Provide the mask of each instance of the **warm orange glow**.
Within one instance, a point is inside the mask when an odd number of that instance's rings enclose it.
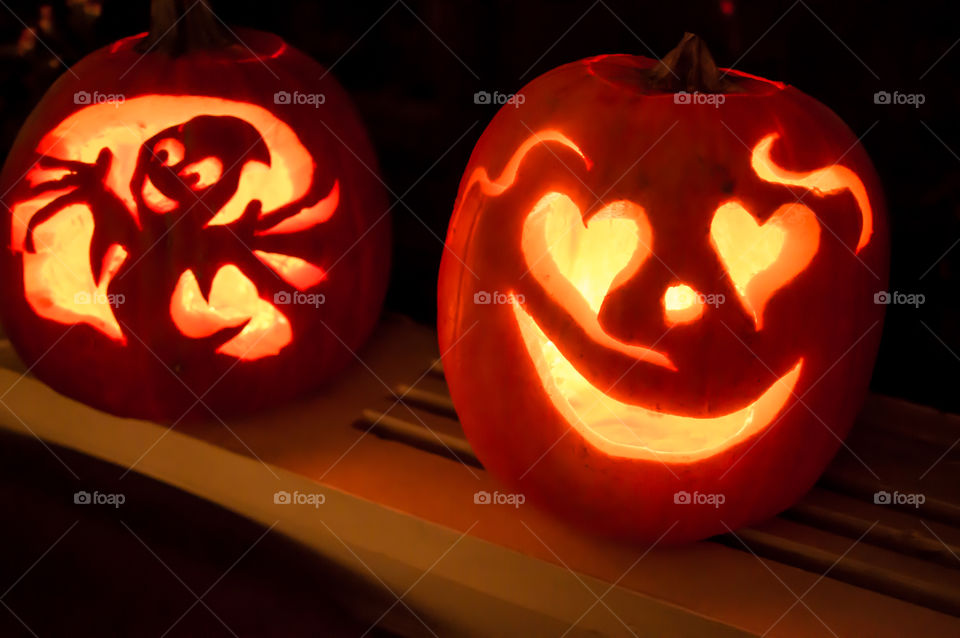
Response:
[[[820,226],[815,214],[807,207],[798,203],[786,204],[778,208],[762,226],[739,202],[732,201],[719,206],[711,222],[710,239],[728,274],[743,306],[752,317],[758,330],[763,328],[763,311],[771,296],[805,269],[819,248]]]
[[[803,359],[799,360],[789,371],[770,385],[762,394],[739,410],[714,417],[696,417],[671,414],[617,400],[594,386],[580,374],[547,337],[534,319],[516,302],[511,303],[526,348],[550,401],[571,427],[583,436],[585,440],[605,454],[616,457],[660,461],[666,456],[670,462],[688,463],[711,457],[760,432],[772,423],[792,395],[802,369]]]
[[[174,210],[178,207],[178,203],[161,192],[153,183],[148,175],[144,180],[142,191],[142,195],[145,205],[158,214],[168,213]]]
[[[175,326],[186,336],[192,338],[207,337],[225,328],[245,326],[241,332],[219,347],[216,352],[245,360],[253,360],[276,354],[292,341],[292,331],[288,320],[273,304],[258,297],[256,286],[235,265],[227,265],[220,268],[214,276],[211,286],[209,301],[203,297],[194,273],[189,270],[182,272],[171,300],[170,310]]]
[[[302,231],[327,221],[336,210],[339,204],[339,181],[335,181],[328,195],[313,206],[305,209],[287,218],[273,226],[257,233],[259,235],[265,235],[291,233]]]
[[[183,168],[180,175],[188,185],[193,175],[197,176],[196,181],[191,186],[196,190],[206,188],[217,182],[221,177],[223,170],[222,162],[218,159],[214,157],[208,157],[193,163]]]
[[[146,95],[115,103],[94,104],[77,110],[43,137],[35,151],[48,159],[94,165],[102,149],[110,149],[111,161],[103,184],[123,201],[134,220],[140,222],[131,186],[143,144],[159,133],[202,115],[238,117],[253,126],[263,139],[270,157],[269,165],[256,160],[244,163],[236,192],[207,225],[228,224],[239,219],[253,199],[261,201],[261,219],[294,205],[308,194],[314,177],[314,161],[294,131],[268,110],[252,104],[211,97],[162,95]],[[25,297],[38,315],[66,324],[87,323],[114,339],[125,341],[106,290],[129,253],[119,245],[108,248],[100,281],[94,281],[89,262],[95,218],[87,204],[67,205],[35,229],[36,252],[24,252],[29,220],[48,204],[74,191],[74,185],[60,189],[37,193],[12,206],[11,248],[23,255]],[[189,337],[205,336],[226,327],[244,325],[243,331],[218,348],[218,352],[248,360],[275,354],[293,339],[288,319],[270,303],[258,297],[255,285],[233,265],[222,267],[214,277],[209,302],[201,295],[192,271],[182,273],[170,305],[174,323]],[[257,257],[290,284],[303,291],[326,278],[325,270],[300,258],[284,254],[254,251]],[[339,182],[335,182],[327,197],[258,234],[294,233],[328,221],[339,204]],[[196,191],[218,182],[225,169],[220,159],[212,156],[188,164],[178,175]],[[182,140],[164,136],[149,150],[168,168],[183,163],[187,151]],[[140,194],[146,207],[157,213],[168,213],[181,205],[160,191],[147,175]],[[26,174],[31,187],[71,176],[73,169],[40,164]]]
[[[482,192],[489,196],[498,196],[513,184],[525,156],[534,148],[540,144],[550,142],[555,142],[563,145],[577,153],[583,160],[588,170],[591,165],[590,161],[575,143],[557,130],[548,129],[536,132],[529,137],[521,144],[508,161],[498,178],[491,180],[485,167],[479,167],[475,169],[464,186],[463,193],[467,194],[475,184],[479,184]]]
[[[30,186],[34,187],[40,184],[58,180],[70,174],[70,169],[66,168],[44,168],[34,167],[26,174],[26,179]]]
[[[157,142],[153,149],[153,153],[165,166],[173,166],[180,163],[183,159],[185,154],[185,148],[183,144],[180,140],[173,138],[166,138]]]
[[[663,300],[665,320],[668,325],[673,325],[695,321],[703,314],[704,306],[700,301],[697,291],[685,284],[669,286],[664,295]]]
[[[652,230],[642,207],[625,200],[611,203],[596,213],[585,226],[579,207],[563,193],[551,192],[542,197],[526,218],[522,231],[521,248],[530,272],[556,302],[568,311],[573,318],[598,345],[625,353],[636,359],[675,369],[668,356],[649,348],[623,343],[607,334],[599,323],[598,314],[608,292],[631,278],[650,254],[652,245]]]
[[[85,323],[97,329],[110,338],[125,343],[125,338],[113,311],[111,301],[115,301],[107,292],[111,280],[127,257],[127,251],[116,243],[108,249],[104,257],[100,281],[94,281],[89,261],[94,227],[93,215],[85,204],[75,204],[65,208],[56,215],[36,227],[34,231],[35,252],[23,253],[25,298],[37,315],[65,324]],[[36,199],[13,207],[14,229],[22,228],[19,240],[21,247],[26,221],[36,210],[25,212],[24,208],[39,207],[43,202]],[[57,193],[46,193],[52,198],[58,197]]]
[[[11,236],[10,249],[16,252],[24,252],[29,221],[37,212],[56,199],[71,192],[73,188],[66,188],[46,191],[30,199],[15,203],[11,210],[12,214],[11,225]]]
[[[70,115],[42,139],[37,148],[37,153],[60,159],[94,163],[101,149],[108,148],[113,152],[113,161],[106,180],[108,187],[127,204],[133,216],[137,211],[130,187],[140,148],[143,143],[165,129],[186,122],[199,115],[232,116],[242,119],[256,128],[270,151],[270,166],[252,160],[244,165],[236,194],[217,215],[218,223],[229,223],[239,219],[250,201],[257,199],[262,202],[262,216],[266,216],[278,208],[302,197],[307,193],[313,179],[314,164],[310,154],[290,127],[267,110],[257,105],[215,97],[172,95],[146,95],[127,99],[121,103],[101,103],[87,106]],[[161,149],[171,151],[173,145]]]
[[[254,249],[253,254],[265,264],[275,271],[283,280],[302,291],[315,286],[326,278],[326,273],[323,269],[300,258],[288,255],[267,252]]]
[[[873,229],[873,221],[872,208],[864,185],[855,172],[845,166],[835,165],[807,172],[794,172],[777,165],[770,156],[772,145],[779,137],[779,133],[771,133],[760,140],[753,149],[751,161],[752,168],[761,179],[768,182],[802,187],[808,189],[816,195],[822,196],[848,189],[856,200],[862,219],[861,231],[856,248],[857,253],[869,242]]]

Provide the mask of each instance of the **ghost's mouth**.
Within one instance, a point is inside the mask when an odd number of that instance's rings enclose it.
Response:
[[[676,463],[691,462],[711,457],[760,432],[772,424],[793,393],[803,364],[802,358],[785,374],[770,385],[765,391],[743,408],[726,414],[710,417],[694,417],[660,412],[637,405],[624,403],[607,395],[584,378],[551,341],[532,317],[514,300],[512,306],[526,348],[550,401],[572,427],[592,445],[610,456],[638,459],[651,459]]]

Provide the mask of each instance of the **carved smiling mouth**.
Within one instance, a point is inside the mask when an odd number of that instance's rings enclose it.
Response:
[[[661,412],[641,406],[618,401],[593,385],[577,370],[546,335],[533,317],[516,302],[512,301],[512,306],[527,352],[537,371],[538,377],[552,404],[570,425],[591,444],[610,456],[641,459],[669,460],[673,462],[690,462],[710,457],[764,430],[774,421],[793,393],[803,365],[802,358],[785,374],[776,380],[762,393],[747,405],[735,411],[712,417],[693,417]]]
[[[793,393],[804,364],[803,358],[746,404],[733,411],[709,417],[677,414],[619,401],[588,381],[545,334],[542,327],[511,295],[511,305],[522,339],[543,387],[556,411],[589,443],[609,456],[688,463],[712,457],[772,426]],[[588,341],[597,347],[627,355],[636,361],[684,374],[666,354],[644,346],[623,342],[607,333],[599,322],[601,308],[610,293],[630,281],[653,252],[654,230],[642,205],[628,199],[613,201],[587,216],[570,196],[560,191],[547,191],[534,205],[522,223],[521,248],[529,273],[546,294],[585,332]],[[820,248],[820,224],[814,211],[799,201],[781,205],[763,220],[736,198],[720,201],[710,221],[709,246],[729,277],[732,292],[758,332],[763,330],[766,303],[805,270]],[[763,182],[803,187],[818,198],[847,190],[856,200],[862,222],[856,252],[869,243],[873,227],[872,209],[861,179],[845,165],[831,165],[804,172],[786,169],[773,160],[770,152],[780,133],[772,132],[760,139],[751,150],[750,167]],[[514,153],[500,177],[491,181],[484,168],[475,172],[467,186],[477,181],[487,196],[497,196],[512,184],[525,154],[541,142],[559,143],[577,153],[589,172],[592,164],[579,147],[557,130],[547,130],[533,135]],[[662,300],[665,326],[697,322],[705,312],[701,293],[679,279],[665,290]]]

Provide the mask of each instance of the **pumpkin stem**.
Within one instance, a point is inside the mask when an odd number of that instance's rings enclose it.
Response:
[[[141,52],[159,50],[173,57],[179,56],[191,51],[221,49],[237,43],[235,36],[229,30],[213,13],[206,0],[152,0],[150,29],[147,37],[140,41],[136,48]]]
[[[695,34],[686,32],[678,45],[666,55],[662,59],[650,72],[650,79],[653,87],[668,92],[682,91],[708,93],[724,93],[736,90],[736,85],[722,76],[704,42]]]

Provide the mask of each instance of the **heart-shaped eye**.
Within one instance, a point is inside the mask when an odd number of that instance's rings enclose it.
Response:
[[[717,209],[711,223],[710,235],[711,241],[746,311],[753,317],[757,330],[762,329],[764,308],[773,294],[803,271],[816,253],[819,245],[820,227],[815,214],[807,207],[799,203],[786,204],[778,208],[763,225],[738,202],[727,202]]]
[[[614,202],[599,210],[585,225],[578,206],[567,195],[553,192],[544,196],[535,206],[525,221],[521,246],[530,270],[539,281],[575,315],[588,308],[595,317],[599,312],[602,302],[613,285],[629,278],[649,255],[652,233],[641,207],[627,201]]]
[[[614,202],[597,212],[585,225],[578,207],[566,196],[557,194],[544,199],[535,209],[531,216],[542,215],[543,233],[547,253],[563,277],[574,286],[594,313],[598,314],[603,301],[618,275],[622,273],[621,282],[632,275],[650,252],[651,230],[640,207],[628,201]]]
[[[557,303],[562,306],[596,343],[639,359],[675,370],[668,357],[649,348],[623,343],[608,335],[599,324],[598,315],[603,302],[609,292],[631,278],[652,252],[652,230],[642,207],[625,200],[611,203],[600,210],[585,224],[579,207],[566,195],[552,191],[540,199],[525,220],[522,236],[522,249],[529,271]]]

